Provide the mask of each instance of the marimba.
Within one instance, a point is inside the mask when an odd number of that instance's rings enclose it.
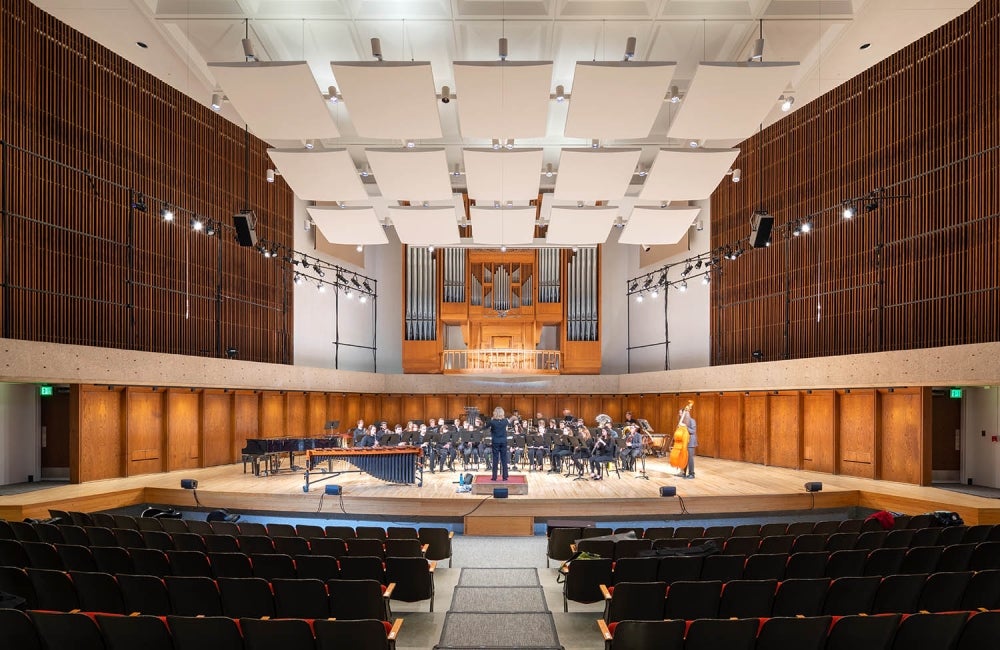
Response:
[[[308,492],[311,484],[329,479],[346,472],[362,472],[388,482],[407,484],[417,483],[418,488],[422,486],[422,468],[419,461],[422,454],[420,447],[407,447],[374,447],[339,449],[320,449],[306,450],[307,462],[304,480],[303,491]],[[328,462],[328,470],[320,470],[321,477],[311,479],[310,474],[316,461],[325,458]],[[335,459],[343,460],[358,469],[333,471],[330,462]]]

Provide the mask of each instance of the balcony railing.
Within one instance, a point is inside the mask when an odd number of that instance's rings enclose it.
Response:
[[[442,361],[442,369],[445,374],[486,374],[499,373],[522,374],[559,374],[561,365],[561,353],[555,350],[489,349],[479,350],[444,350]]]

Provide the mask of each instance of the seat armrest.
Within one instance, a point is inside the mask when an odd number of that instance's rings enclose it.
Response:
[[[612,599],[612,595],[605,584],[600,584],[599,587],[603,597],[605,601],[609,601]]]
[[[455,534],[454,531],[449,531],[448,538],[452,540]]]
[[[390,599],[396,586],[396,582],[393,582],[388,585],[383,593],[383,598],[387,600]]]
[[[434,573],[437,565],[437,561],[429,561],[429,573]]]
[[[388,634],[387,639],[394,642],[397,638],[400,629],[403,623],[403,619],[397,617],[394,621],[391,629]]]
[[[597,623],[600,631],[605,642],[610,642],[613,638],[606,622],[602,619],[597,619]]]
[[[423,544],[421,547],[421,551],[422,555],[426,555],[426,553],[429,549],[429,544]]]
[[[569,547],[572,553],[576,553],[577,551],[577,546],[575,543],[571,543]]]

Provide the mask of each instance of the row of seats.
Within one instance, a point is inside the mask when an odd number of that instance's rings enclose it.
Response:
[[[345,539],[324,535],[309,537],[293,534],[289,536],[258,535],[249,533],[234,535],[223,533],[168,532],[160,530],[138,530],[134,528],[108,528],[101,526],[54,525],[45,523],[7,522],[0,521],[9,528],[6,537],[0,529],[0,541],[9,540],[28,542],[66,543],[87,546],[122,546],[130,548],[156,548],[162,550],[187,550],[227,552],[307,554],[338,555],[346,554],[345,541],[359,548],[368,544],[362,555],[384,555],[384,549],[393,549],[391,554],[401,556],[403,546],[426,547],[424,553],[432,560],[450,559],[452,532],[444,528],[399,529],[399,535],[388,537],[357,538],[351,528],[351,536]],[[411,537],[402,537],[402,532],[411,533]]]
[[[973,544],[989,541],[1000,541],[1000,535],[983,535],[986,531],[979,527],[929,528],[882,531],[823,533],[809,533],[794,535],[712,537],[708,538],[609,539],[589,537],[572,538],[573,530],[554,530],[548,541],[548,559],[567,559],[574,551],[582,551],[614,559],[638,556],[651,549],[678,548],[712,545],[724,554],[747,555],[762,553],[788,553],[843,550],[852,549],[903,548],[921,546],[947,546],[955,544]]]
[[[930,612],[943,612],[959,610],[992,609],[1000,607],[1000,571],[854,577],[830,579],[752,580],[685,582],[643,582],[621,583],[611,587],[601,585],[598,593],[605,601],[605,620],[609,622],[631,619],[642,620],[837,615]]]
[[[22,650],[47,650],[55,648],[70,648],[74,650],[139,649],[147,650],[272,650],[279,648],[285,650],[393,650],[402,624],[402,618],[391,624],[377,620],[367,620],[237,619],[221,617],[145,616],[120,616],[101,614],[38,612],[26,612],[0,609],[0,638],[6,639],[6,647]]]
[[[609,625],[598,619],[598,625],[607,650],[713,650],[720,648],[736,648],[743,650],[825,649],[830,650],[910,650],[917,648],[960,650],[979,650],[994,646],[1000,635],[1000,612],[970,612],[966,611],[934,614],[859,616],[825,616],[798,618],[769,618],[638,621],[628,620]]]
[[[974,570],[1000,569],[1000,542],[985,542],[979,545],[963,544],[946,547],[885,548],[872,551],[856,550],[809,552],[790,554],[679,556],[624,558],[616,561],[604,558],[572,561],[568,567],[585,564],[589,571],[602,577],[607,585],[625,582],[663,581],[669,583],[679,581],[752,579],[829,578],[870,575],[912,574]]]
[[[390,619],[389,599],[413,602],[423,600],[433,593],[432,582],[425,579],[418,585],[407,577],[386,587],[373,580],[276,579],[269,581],[259,578],[218,578],[168,576],[164,578],[140,575],[112,575],[104,573],[64,572],[34,569],[23,570],[4,567],[0,569],[1,589],[25,599],[27,608],[54,611],[84,611],[117,614],[208,616],[289,618]]]

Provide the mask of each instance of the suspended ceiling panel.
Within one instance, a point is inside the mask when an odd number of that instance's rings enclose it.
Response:
[[[335,62],[331,64],[338,88],[359,136],[364,137],[392,139],[427,139],[440,138],[442,133],[437,104],[435,85],[430,62],[388,62],[367,61],[363,62]]]
[[[441,148],[431,149],[367,149],[366,154],[382,196],[390,200],[416,202],[451,199],[452,191],[445,150]]]
[[[302,61],[283,62],[236,62],[208,63],[209,67],[229,101],[255,135],[267,141],[320,139],[340,137],[339,131],[307,63]]]
[[[739,149],[663,149],[659,150],[638,197],[644,200],[697,200],[709,197],[729,170],[739,153]]]
[[[388,212],[397,234],[402,243],[413,246],[440,246],[458,244],[460,241],[455,206],[410,207],[390,206]]]
[[[652,245],[675,244],[683,237],[699,213],[701,208],[697,207],[668,207],[664,208],[643,206],[635,206],[628,221],[620,235],[618,241],[623,244],[639,244]]]
[[[473,241],[477,244],[500,245],[528,245],[533,243],[536,213],[536,207],[495,208],[471,206],[470,211]]]
[[[282,177],[300,199],[315,201],[348,201],[367,200],[368,196],[350,154],[346,149],[328,150],[317,149],[312,150],[294,149],[269,149],[268,153]]]
[[[524,201],[538,199],[539,185],[544,150],[540,149],[493,150],[489,149],[464,149],[465,170],[469,197],[479,203],[492,205],[493,201]]]
[[[580,201],[589,202],[616,199],[625,195],[634,172],[641,152],[639,149],[562,149],[554,192],[554,198],[558,200]]]
[[[778,98],[785,90],[800,65],[796,62],[731,63],[725,62],[701,62],[668,133],[668,137],[712,140],[723,139],[744,139],[754,133],[777,103]]]
[[[388,240],[383,227],[379,220],[374,208],[357,206],[343,207],[321,207],[311,206],[306,209],[322,234],[329,242],[338,244],[369,245],[386,244]]]
[[[619,208],[603,206],[597,207],[576,207],[552,206],[549,215],[549,223],[546,236],[546,243],[569,246],[578,245],[593,245],[605,243],[619,213]]]
[[[564,135],[571,137],[607,139],[644,138],[648,136],[662,107],[676,66],[674,62],[617,61],[613,62],[577,62]]]
[[[456,100],[460,128],[463,138],[512,138],[517,139],[545,137],[546,131],[552,73],[552,62],[525,62],[496,61],[492,62],[457,62],[453,64]]]

